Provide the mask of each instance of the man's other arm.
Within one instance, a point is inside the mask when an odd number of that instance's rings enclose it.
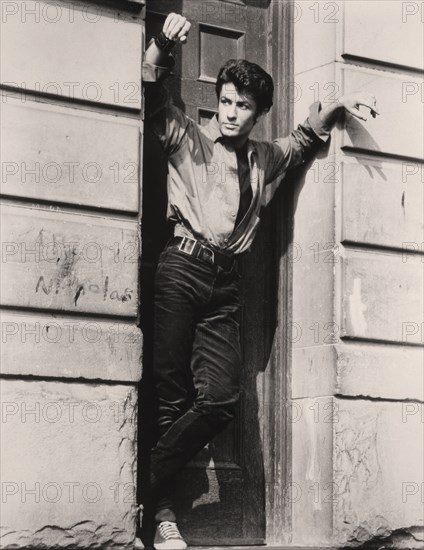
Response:
[[[266,183],[270,183],[278,177],[282,177],[288,169],[301,165],[315,154],[329,139],[332,129],[342,114],[348,112],[357,118],[366,121],[366,116],[359,110],[361,106],[367,107],[374,118],[378,113],[375,96],[364,93],[353,93],[341,97],[338,101],[322,108],[319,101],[311,105],[309,116],[305,122],[301,124],[286,138],[279,138],[268,144],[268,158],[265,179]]]

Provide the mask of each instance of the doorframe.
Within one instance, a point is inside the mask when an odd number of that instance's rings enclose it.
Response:
[[[293,236],[293,206],[288,186],[284,186],[275,194],[271,211],[274,243],[275,295],[275,332],[269,336],[273,339],[265,383],[268,387],[268,394],[273,405],[272,417],[275,422],[274,430],[270,425],[268,430],[272,437],[264,441],[264,458],[269,457],[269,464],[265,465],[266,470],[273,473],[270,482],[265,485],[266,545],[289,545],[292,540],[292,508],[290,498],[290,493],[292,474],[292,427],[290,419],[291,379],[291,355],[292,297],[293,274],[292,263],[288,252]],[[272,74],[276,91],[271,124],[271,139],[288,135],[293,127],[293,102],[290,98],[291,85],[294,81],[294,0],[279,0],[271,3],[269,9],[269,26],[272,38],[268,50],[269,69]]]

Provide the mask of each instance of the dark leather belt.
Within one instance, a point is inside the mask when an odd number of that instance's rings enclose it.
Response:
[[[187,237],[174,237],[168,244],[168,246],[179,250],[185,253],[204,260],[211,264],[219,266],[226,271],[230,270],[234,265],[236,260],[234,255],[225,254],[200,243],[198,240],[194,240]]]

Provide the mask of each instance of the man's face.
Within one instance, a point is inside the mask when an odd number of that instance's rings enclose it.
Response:
[[[221,133],[232,140],[237,145],[242,145],[247,138],[253,127],[256,121],[257,104],[251,96],[240,95],[233,83],[224,83],[221,89],[218,107],[218,120]]]

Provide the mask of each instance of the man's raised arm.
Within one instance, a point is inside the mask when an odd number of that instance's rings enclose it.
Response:
[[[145,101],[145,121],[153,132],[158,138],[165,152],[170,155],[180,147],[185,136],[187,127],[190,121],[183,111],[174,105],[168,91],[161,83],[169,75],[174,63],[174,58],[170,55],[173,48],[178,42],[185,44],[191,24],[186,18],[172,12],[167,17],[160,33],[152,40],[145,53],[143,65],[143,77]]]
[[[143,68],[143,78],[144,82],[156,82],[161,80],[168,75],[173,60],[170,54],[174,46],[178,43],[186,43],[191,24],[185,17],[175,13],[170,13],[167,17],[160,33],[150,43],[145,53]]]

